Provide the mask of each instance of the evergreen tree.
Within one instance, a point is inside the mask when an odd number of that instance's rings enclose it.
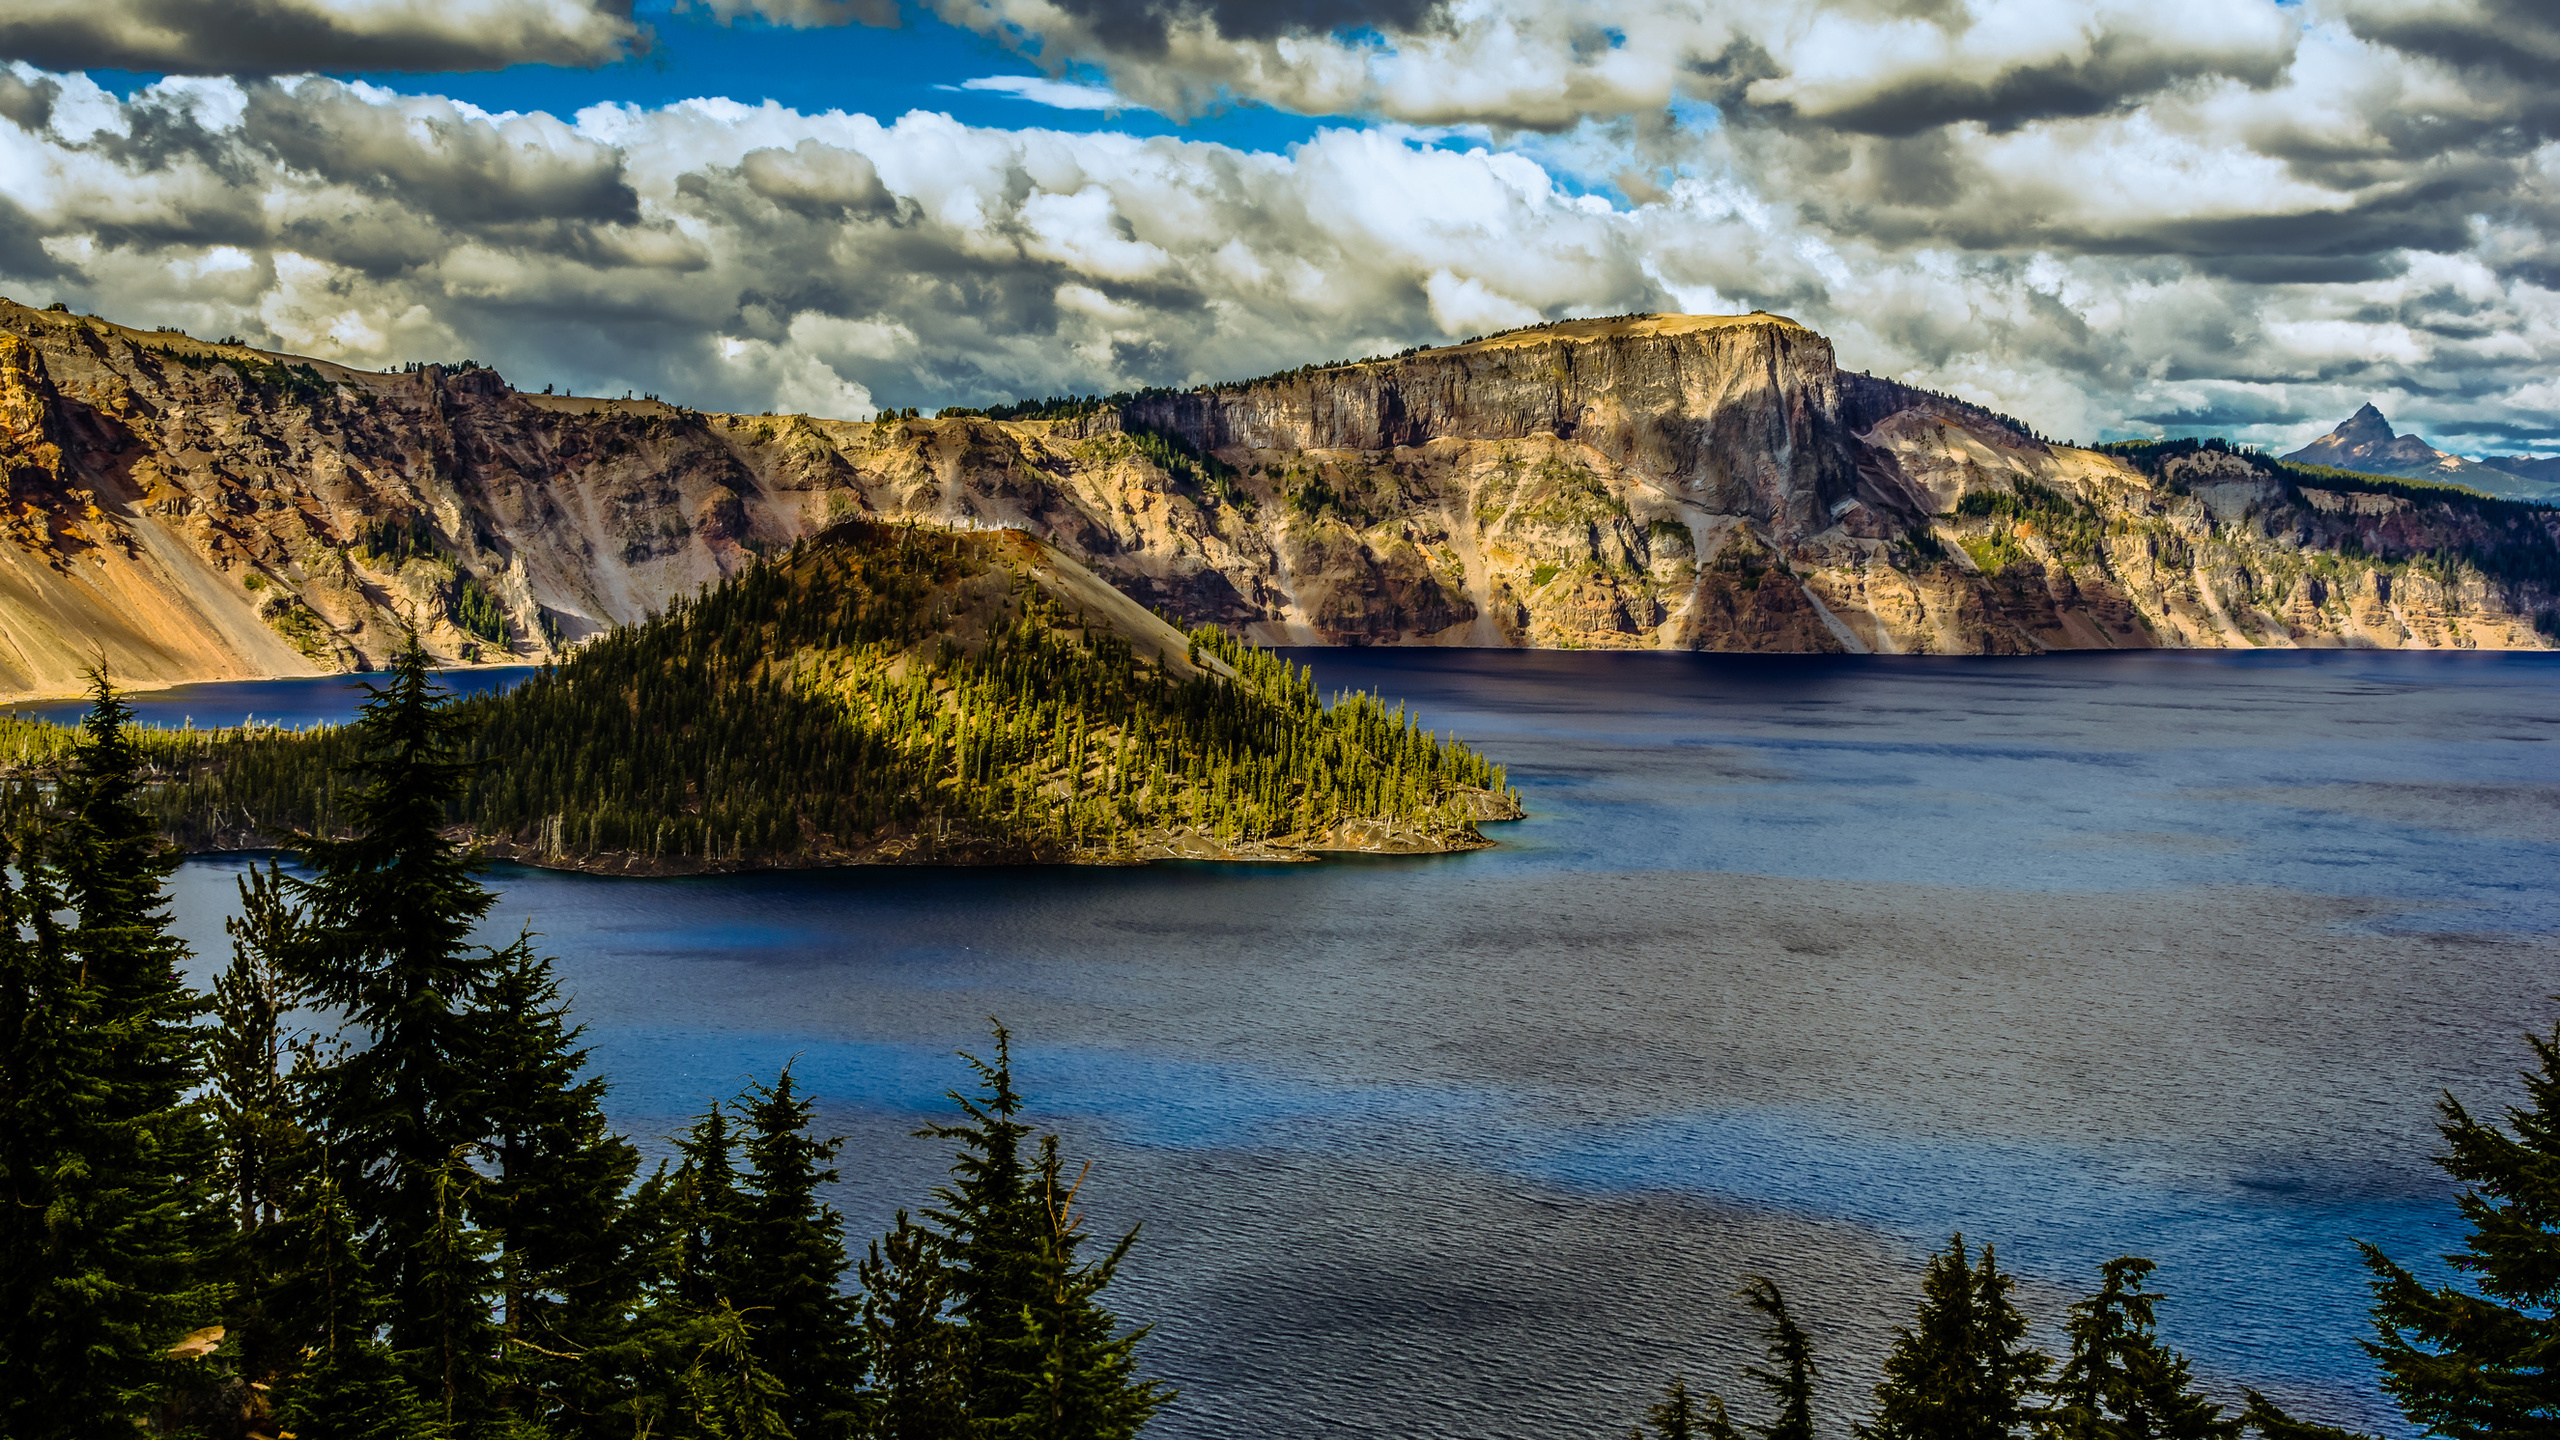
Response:
[[[1039,1359],[1039,1381],[1028,1408],[1000,1426],[1002,1433],[1032,1440],[1131,1440],[1174,1395],[1169,1386],[1137,1377],[1136,1348],[1152,1327],[1122,1328],[1100,1299],[1140,1232],[1134,1227],[1099,1260],[1081,1261],[1076,1253],[1086,1238],[1073,1200],[1082,1183],[1065,1184],[1055,1135],[1040,1139],[1033,1200],[1040,1208],[1035,1290],[1025,1314],[1025,1339]]]
[[[272,865],[251,870],[238,881],[242,913],[225,923],[233,942],[233,959],[214,985],[214,1022],[205,1038],[208,1096],[218,1147],[215,1182],[230,1225],[219,1254],[219,1271],[231,1295],[225,1312],[229,1351],[244,1385],[270,1384],[294,1362],[300,1347],[276,1322],[280,1293],[296,1265],[289,1223],[316,1159],[309,1136],[299,1123],[287,1060],[296,1047],[283,1022],[292,1002],[276,961],[295,930],[296,918],[283,896],[281,871]]]
[[[786,1385],[763,1366],[756,1353],[755,1326],[724,1302],[696,1320],[687,1335],[698,1347],[681,1379],[681,1440],[799,1440],[782,1415],[791,1399]]]
[[[2242,1431],[2241,1421],[2223,1417],[2222,1407],[2195,1391],[2187,1358],[2158,1341],[2154,1311],[2159,1296],[2144,1289],[2145,1278],[2156,1268],[2151,1260],[2122,1256],[2103,1265],[2101,1290],[2072,1306],[2066,1327],[2071,1350],[2050,1392],[2054,1403],[2039,1428],[2052,1440],[2230,1440]]]
[[[1741,1440],[1722,1397],[1711,1391],[1693,1397],[1682,1379],[1674,1377],[1666,1387],[1664,1399],[1648,1409],[1646,1419],[1657,1440]],[[1643,1426],[1633,1432],[1633,1440],[1644,1440]]]
[[[394,1350],[429,1367],[419,1378],[440,1404],[461,1408],[462,1357],[485,1350],[492,1296],[462,1284],[456,1247],[431,1248],[431,1238],[461,1219],[450,1207],[453,1159],[483,1139],[475,1104],[483,1057],[473,1007],[505,967],[498,957],[469,939],[495,898],[472,877],[472,859],[444,835],[448,807],[464,782],[463,727],[430,675],[428,656],[413,633],[381,686],[369,686],[356,728],[361,745],[344,807],[351,834],[298,838],[313,875],[291,885],[308,918],[291,950],[310,998],[340,1010],[358,1046],[318,1080],[317,1106],[339,1166],[338,1182],[389,1300],[388,1321]],[[430,1285],[425,1270],[432,1252],[443,1267]]]
[[[2259,1392],[2252,1389],[2243,1391],[2246,1405],[2242,1421],[2247,1428],[2268,1440],[2376,1440],[2359,1432],[2295,1419]]]
[[[857,1305],[839,1291],[847,1264],[841,1215],[819,1198],[819,1188],[839,1178],[827,1164],[841,1147],[841,1139],[817,1139],[808,1133],[814,1104],[799,1092],[787,1066],[772,1086],[755,1085],[739,1104],[748,1122],[743,1145],[750,1166],[739,1210],[738,1259],[727,1298],[752,1326],[751,1347],[760,1366],[781,1386],[778,1412],[796,1440],[816,1440],[851,1432],[860,1384],[861,1335]]]
[[[858,1270],[868,1387],[863,1414],[865,1432],[879,1440],[966,1440],[970,1434],[965,1387],[966,1339],[950,1316],[950,1277],[933,1233],[914,1224],[901,1209],[889,1233],[872,1243]]]
[[[471,1213],[478,1226],[496,1239],[499,1295],[510,1383],[509,1407],[520,1419],[554,1421],[591,1414],[612,1402],[585,1353],[618,1337],[639,1299],[644,1279],[625,1197],[639,1164],[636,1148],[608,1128],[602,1109],[605,1084],[592,1074],[548,961],[521,939],[501,955],[502,967],[478,1008],[481,1087],[474,1106],[489,1173],[477,1185]]]
[[[111,1346],[102,1356],[92,1351],[95,1326],[84,1322],[82,1257],[64,1243],[79,1237],[62,1202],[86,1188],[77,1148],[106,1091],[104,1056],[88,1043],[97,996],[84,985],[55,918],[63,903],[52,871],[31,845],[0,855],[0,1017],[0,1373],[45,1381],[0,1386],[0,1435],[34,1437],[78,1436],[127,1412],[134,1393]],[[19,888],[8,885],[12,862],[23,879]]]
[[[2024,1343],[2029,1324],[2009,1298],[2014,1281],[1997,1267],[1991,1245],[1982,1246],[1978,1261],[1970,1260],[1960,1233],[1930,1260],[1923,1278],[1923,1297],[1911,1326],[1899,1328],[1876,1391],[1876,1413],[1869,1423],[1854,1428],[1859,1440],[2004,1440],[2023,1434],[2033,1415],[2030,1397],[2051,1359]]]
[[[969,1414],[980,1423],[1034,1413],[1043,1381],[1042,1358],[1026,1324],[1040,1293],[1044,1226],[1039,1223],[1022,1146],[1033,1130],[1018,1119],[1022,1101],[1012,1084],[1009,1031],[996,1024],[994,1063],[963,1053],[982,1085],[978,1095],[945,1092],[966,1116],[964,1124],[927,1126],[919,1135],[958,1142],[951,1183],[935,1190],[939,1206],[924,1213],[939,1231],[939,1250],[949,1270],[953,1311],[969,1342],[963,1366]]]
[[[1099,1298],[1137,1237],[1134,1229],[1097,1262],[1078,1259],[1085,1238],[1053,1136],[1040,1139],[1034,1159],[1023,1154],[1033,1129],[1019,1119],[1022,1105],[1010,1068],[1010,1032],[993,1021],[993,1063],[963,1054],[981,1081],[978,1094],[946,1093],[964,1114],[964,1124],[929,1126],[920,1134],[959,1142],[951,1183],[936,1190],[939,1207],[925,1213],[937,1228],[932,1247],[946,1271],[952,1314],[965,1340],[958,1368],[970,1426],[975,1434],[1042,1440],[1118,1440],[1135,1435],[1172,1396],[1164,1386],[1135,1376],[1135,1349],[1146,1329],[1124,1332]]]
[[[1656,1440],[1699,1440],[1705,1433],[1697,1402],[1689,1393],[1682,1378],[1675,1376],[1667,1385],[1664,1399],[1647,1410],[1646,1422]],[[1641,1426],[1634,1432],[1635,1440],[1643,1440],[1645,1429]]]
[[[1769,1321],[1761,1332],[1768,1364],[1746,1367],[1745,1375],[1777,1403],[1777,1415],[1771,1424],[1747,1427],[1765,1440],[1813,1440],[1812,1400],[1815,1370],[1810,1337],[1793,1319],[1777,1284],[1766,1276],[1749,1276],[1741,1293],[1745,1302]]]
[[[305,1337],[306,1356],[297,1373],[276,1387],[277,1426],[300,1440],[442,1440],[446,1428],[378,1337],[387,1309],[360,1245],[356,1220],[324,1169],[305,1194],[303,1208],[292,1218],[296,1263],[289,1284],[279,1289],[278,1322],[284,1333]]]
[[[671,1288],[675,1301],[696,1311],[707,1311],[721,1304],[732,1294],[744,1267],[742,1227],[743,1198],[735,1167],[734,1150],[724,1106],[715,1101],[678,1142],[680,1163],[672,1183],[670,1204],[675,1234],[670,1257],[674,1265]]]
[[[2382,1368],[2382,1384],[2412,1423],[2433,1434],[2472,1440],[2476,1437],[2560,1436],[2560,1024],[2549,1035],[2526,1037],[2540,1064],[2523,1075],[2528,1105],[2508,1109],[2508,1129],[2477,1120],[2449,1093],[2441,1099],[2439,1128],[2448,1149],[2435,1163],[2466,1188],[2458,1203],[2469,1230],[2464,1247],[2444,1259],[2467,1284],[2428,1288],[2371,1244],[2362,1247],[2373,1277],[2375,1338],[2364,1345]]]
[[[196,1183],[211,1154],[203,1115],[183,1098],[199,1071],[194,1019],[202,1006],[177,971],[183,948],[169,936],[161,883],[176,863],[135,801],[140,787],[128,706],[93,672],[93,705],[74,747],[47,836],[18,848],[24,891],[10,893],[0,983],[0,1129],[0,1198],[9,1214],[0,1224],[0,1356],[11,1372],[45,1377],[0,1402],[0,1420],[14,1440],[112,1433],[182,1390],[202,1389],[210,1372],[168,1354],[174,1343],[218,1319],[218,1292],[200,1263],[217,1223]],[[66,907],[76,918],[66,931],[55,918]]]

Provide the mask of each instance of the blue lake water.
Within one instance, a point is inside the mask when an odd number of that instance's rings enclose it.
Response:
[[[2046,1323],[2117,1253],[2156,1258],[2165,1332],[2226,1395],[2246,1382],[2335,1421],[2391,1427],[2356,1345],[2365,1295],[2350,1236],[2418,1262],[2458,1238],[2430,1124],[2443,1088],[2484,1109],[2515,1098],[2522,1034],[2558,1010],[2560,664],[2552,657],[2289,652],[1935,660],[1307,650],[1321,683],[1400,696],[1507,764],[1533,815],[1475,855],[1282,867],[859,872],[638,882],[500,869],[497,932],[540,931],[577,1003],[622,1124],[653,1145],[705,1102],[791,1061],[848,1143],[838,1201],[859,1237],[924,1196],[947,1157],[913,1136],[996,1014],[1018,1031],[1018,1070],[1042,1117],[1097,1163],[1085,1193],[1098,1226],[1146,1225],[1123,1282],[1124,1313],[1158,1322],[1149,1363],[1184,1389],[1158,1430],[1169,1437],[1621,1435],[1669,1373],[1734,1392],[1752,1329],[1730,1294],[1746,1273],[1776,1276],[1822,1344],[1832,1425],[1857,1415],[1926,1252],[1953,1230],[1994,1242]],[[212,964],[239,861],[200,860],[178,876],[183,926]],[[343,714],[324,681],[226,687],[222,706],[274,717]]]
[[[366,697],[366,687],[382,677],[358,674],[283,681],[224,681],[196,683],[132,693],[126,698],[144,723],[176,727],[212,728],[254,723],[292,729],[348,720]],[[462,696],[510,688],[534,672],[530,666],[492,666],[442,671],[444,688]],[[86,699],[24,701],[5,707],[8,714],[75,724],[90,708]]]

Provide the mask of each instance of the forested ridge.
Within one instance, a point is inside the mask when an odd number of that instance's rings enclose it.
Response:
[[[506,694],[464,701],[473,761],[447,818],[493,854],[557,865],[647,873],[877,861],[1128,861],[1166,853],[1283,855],[1330,848],[1461,849],[1483,844],[1476,821],[1517,815],[1500,768],[1366,694],[1321,698],[1306,670],[1210,629],[1164,637],[1184,658],[1146,649],[1042,579],[1042,551],[1020,534],[972,534],[855,521],[590,645]],[[347,731],[150,733],[151,803],[166,832],[189,849],[241,848],[343,823],[335,779],[352,755]],[[35,777],[67,751],[68,732],[13,720],[0,728],[0,764]]]

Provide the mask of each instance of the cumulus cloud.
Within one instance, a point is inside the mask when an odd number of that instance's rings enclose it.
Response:
[[[2534,85],[2471,50],[2392,38],[2363,10],[2312,13],[2273,27],[2248,0],[2194,9],[2075,7],[2065,24],[2027,0],[1842,3],[1779,27],[1766,16],[1620,7],[1621,31],[1570,1],[1511,13],[1507,0],[1451,0],[1363,38],[1320,5],[1258,30],[1211,6],[1129,8],[1163,39],[1154,74],[1186,74],[1208,42],[1386,110],[1489,113],[1553,81],[1544,131],[1384,122],[1331,128],[1279,155],[1167,137],[975,128],[929,112],[883,120],[717,100],[525,116],[322,80],[171,80],[121,101],[82,78],[19,67],[0,82],[0,287],[135,321],[241,334],[360,365],[471,354],[525,384],[649,390],[715,407],[845,412],[1226,378],[1581,313],[1772,308],[1831,334],[1844,364],[1955,391],[2079,438],[2146,428],[2207,429],[2290,447],[2374,398],[2404,427],[2475,448],[2551,448],[2560,431],[2546,398],[2560,348],[2560,145],[2533,127]],[[1415,46],[1491,59],[1473,73],[1414,74]],[[1055,12],[1100,36],[1101,6]]]
[[[13,0],[0,13],[0,61],[15,60],[58,71],[109,68],[176,74],[262,76],[329,70],[420,72],[490,70],[527,62],[590,67],[624,58],[644,39],[626,0]]]

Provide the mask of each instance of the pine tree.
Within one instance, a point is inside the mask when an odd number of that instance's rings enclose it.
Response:
[[[1746,1367],[1745,1376],[1777,1402],[1777,1417],[1769,1424],[1746,1427],[1765,1440],[1813,1440],[1812,1404],[1815,1370],[1810,1337],[1794,1320],[1776,1283],[1764,1275],[1749,1277],[1740,1293],[1745,1302],[1770,1322],[1761,1331],[1768,1364]]]
[[[878,1440],[968,1440],[965,1384],[966,1339],[950,1316],[950,1278],[935,1236],[900,1210],[889,1233],[872,1243],[858,1270],[868,1383],[863,1410],[864,1431]]]
[[[1945,1251],[1931,1257],[1923,1278],[1923,1297],[1912,1325],[1900,1328],[1876,1390],[1876,1413],[1869,1423],[1854,1428],[1859,1440],[2005,1440],[2023,1433],[2033,1414],[2030,1397],[2051,1359],[2024,1343],[2029,1324],[2008,1297],[2014,1281],[1997,1267],[1991,1245],[1982,1246],[1978,1261],[1969,1261],[1963,1237],[1958,1233]]]
[[[1656,1440],[1740,1440],[1722,1397],[1712,1392],[1693,1397],[1682,1379],[1675,1376],[1666,1386],[1663,1400],[1648,1408],[1645,1419]],[[1633,1433],[1633,1440],[1644,1440],[1645,1428],[1640,1426]]]
[[[472,859],[443,834],[448,808],[464,783],[463,726],[428,672],[429,659],[413,633],[381,686],[370,686],[355,729],[361,749],[341,802],[351,835],[302,835],[296,843],[314,873],[291,888],[309,918],[292,949],[298,982],[313,1001],[339,1009],[360,1044],[318,1080],[317,1106],[339,1168],[338,1183],[388,1297],[391,1343],[441,1405],[464,1410],[462,1359],[483,1343],[492,1296],[461,1285],[456,1246],[430,1247],[431,1237],[457,1223],[450,1165],[482,1138],[474,1105],[482,1057],[473,1006],[504,968],[498,957],[469,939],[495,898],[471,876]],[[444,1266],[430,1285],[425,1270],[432,1252]]]
[[[588,1072],[579,1028],[570,1021],[549,962],[521,939],[501,955],[502,967],[478,1009],[481,1088],[473,1104],[489,1174],[477,1185],[472,1218],[496,1240],[499,1298],[512,1382],[509,1407],[521,1418],[590,1413],[611,1403],[583,1355],[618,1338],[645,1283],[625,1195],[639,1164],[636,1148],[608,1128],[602,1109],[605,1083]]]
[[[2247,1428],[2268,1440],[2376,1440],[2370,1436],[2346,1429],[2297,1420],[2254,1389],[2243,1391],[2246,1404],[2243,1421]]]
[[[735,1168],[734,1149],[723,1104],[714,1101],[696,1124],[677,1140],[681,1162],[670,1186],[670,1207],[675,1238],[669,1249],[673,1267],[670,1289],[674,1301],[697,1312],[716,1308],[732,1293],[744,1264],[741,1256],[743,1200]]]
[[[1003,1425],[1004,1433],[1032,1440],[1132,1440],[1174,1395],[1169,1386],[1137,1376],[1136,1348],[1152,1327],[1125,1329],[1099,1300],[1139,1235],[1134,1227],[1097,1261],[1080,1261],[1076,1253],[1086,1238],[1073,1202],[1082,1180],[1067,1185],[1055,1135],[1040,1139],[1033,1195],[1041,1219],[1035,1265],[1036,1287],[1025,1314],[1027,1348],[1039,1357],[1038,1382],[1028,1407]]]
[[[30,846],[0,854],[0,1123],[0,1375],[43,1378],[43,1382],[0,1386],[0,1436],[51,1437],[96,1433],[98,1423],[128,1413],[134,1390],[117,1368],[103,1368],[91,1348],[97,1326],[85,1322],[83,1257],[64,1243],[81,1239],[63,1202],[76,1204],[87,1178],[77,1150],[107,1090],[104,1056],[89,1040],[97,997],[81,980],[55,917],[63,904],[53,871]],[[23,879],[19,888],[7,884],[12,861]]]
[[[2054,1402],[2039,1429],[2053,1440],[2230,1440],[2242,1431],[2240,1420],[2223,1418],[2222,1407],[2195,1391],[2187,1358],[2158,1341],[2154,1313],[2158,1295],[2144,1289],[2144,1280],[2156,1268],[2151,1260],[2122,1256],[2103,1265],[2100,1292],[2072,1306],[2066,1327],[2071,1350],[2050,1392]]]
[[[279,1292],[292,1265],[289,1222],[317,1160],[309,1136],[299,1123],[288,1067],[294,1044],[283,1023],[293,998],[281,978],[277,959],[295,931],[296,919],[283,897],[281,871],[272,865],[251,870],[238,881],[242,913],[225,923],[233,941],[233,959],[214,985],[214,1022],[205,1041],[209,1102],[219,1149],[215,1178],[230,1226],[220,1250],[220,1273],[231,1294],[225,1321],[239,1377],[245,1385],[270,1384],[291,1365],[301,1347],[276,1322]]]
[[[297,1373],[275,1387],[278,1431],[293,1433],[297,1440],[440,1440],[446,1429],[377,1335],[387,1309],[360,1247],[356,1221],[325,1169],[305,1193],[303,1208],[292,1218],[294,1269],[278,1293],[279,1325],[285,1333],[306,1338],[307,1354]]]
[[[2411,1422],[2430,1433],[2467,1440],[2483,1437],[2560,1436],[2560,1023],[2549,1036],[2526,1036],[2540,1065],[2522,1074],[2528,1105],[2508,1109],[2506,1129],[2474,1119],[2450,1093],[2441,1099],[2439,1129],[2448,1147],[2436,1165],[2467,1187],[2457,1203],[2469,1229],[2464,1247],[2444,1259],[2467,1284],[2428,1288],[2371,1244],[2361,1247],[2373,1276],[2375,1338],[2364,1345],[2382,1368],[2382,1384]]]
[[[18,853],[26,890],[10,897],[0,1014],[0,1100],[9,1137],[0,1153],[9,1216],[0,1261],[0,1358],[46,1380],[0,1403],[12,1440],[104,1433],[183,1391],[202,1390],[217,1372],[167,1353],[182,1338],[217,1321],[220,1297],[202,1261],[218,1230],[196,1182],[209,1163],[212,1143],[201,1112],[184,1098],[199,1072],[199,1039],[191,1023],[203,1007],[177,970],[184,949],[170,936],[161,883],[176,862],[137,803],[140,784],[129,706],[94,672],[92,708],[73,747],[48,835]],[[67,906],[77,919],[66,931],[54,919]]]
[[[1701,1432],[1697,1404],[1686,1388],[1685,1381],[1676,1375],[1667,1385],[1664,1399],[1648,1409],[1646,1419],[1656,1440],[1696,1440]],[[1633,1433],[1636,1440],[1643,1440],[1645,1429],[1641,1426]]]
[[[1043,1228],[1038,1220],[1022,1146],[1033,1130],[1017,1118],[1022,1105],[1010,1069],[1010,1031],[996,1024],[994,1063],[963,1053],[983,1087],[977,1095],[945,1092],[962,1109],[966,1124],[927,1126],[919,1135],[958,1142],[960,1149],[951,1168],[953,1182],[934,1191],[939,1205],[924,1214],[939,1232],[939,1248],[949,1268],[953,1310],[969,1342],[963,1368],[970,1416],[980,1423],[1032,1413],[1042,1382],[1041,1357],[1025,1321],[1040,1292]]]
[[[748,1122],[743,1147],[749,1162],[739,1213],[738,1258],[728,1297],[753,1328],[751,1346],[760,1366],[782,1386],[777,1411],[796,1440],[818,1440],[852,1431],[860,1385],[861,1336],[856,1303],[839,1291],[847,1263],[841,1215],[819,1198],[820,1188],[838,1179],[828,1164],[841,1146],[841,1139],[818,1140],[808,1132],[815,1106],[799,1092],[787,1066],[772,1086],[754,1086],[739,1104]]]

